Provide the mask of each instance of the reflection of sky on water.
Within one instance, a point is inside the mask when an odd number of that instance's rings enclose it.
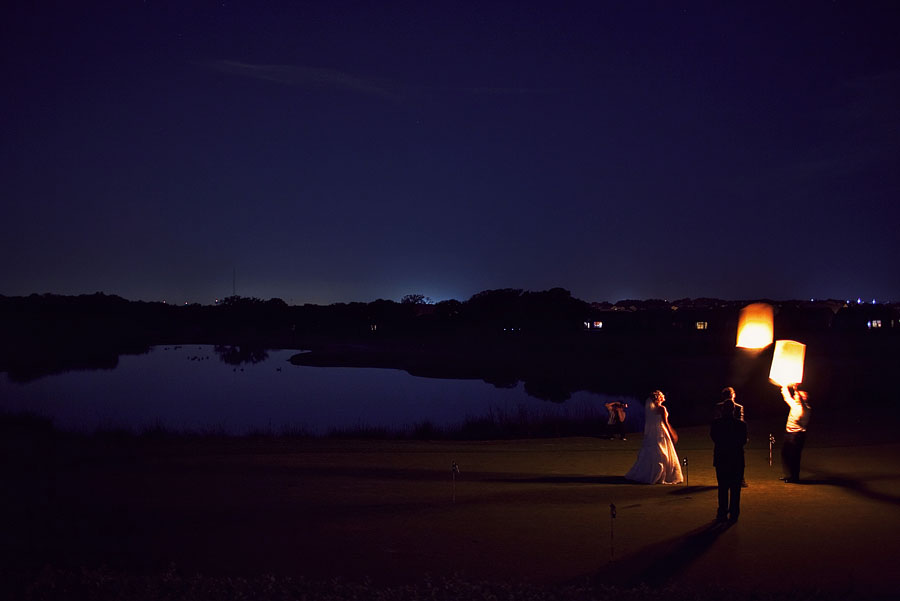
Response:
[[[427,421],[439,426],[455,425],[470,417],[480,417],[489,413],[515,415],[522,409],[533,416],[560,415],[574,418],[606,415],[602,404],[611,398],[585,392],[575,393],[566,403],[554,404],[528,396],[521,383],[514,388],[497,388],[480,380],[456,380],[415,377],[401,370],[365,368],[325,368],[294,366],[287,361],[297,350],[269,350],[267,360],[231,366],[219,360],[212,346],[185,345],[181,347],[157,347],[145,355],[121,356],[116,370],[66,372],[23,384],[12,383],[6,376],[0,377],[0,409],[16,412],[28,411],[52,417],[57,427],[68,430],[92,431],[98,428],[124,427],[137,430],[158,425],[171,430],[221,430],[238,434],[253,430],[303,429],[320,434],[333,428],[384,427],[396,429]],[[629,398],[629,413],[641,403]]]

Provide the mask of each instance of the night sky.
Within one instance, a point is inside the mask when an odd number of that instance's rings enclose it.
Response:
[[[407,293],[464,300],[480,290],[509,287],[541,290],[561,285],[585,301],[712,296],[727,299],[853,298],[900,301],[900,4],[893,2],[471,2],[429,1],[215,2],[110,0],[106,2],[15,2],[0,9],[0,232],[0,295],[105,293],[136,300],[209,303],[232,293],[299,304],[399,299]]]

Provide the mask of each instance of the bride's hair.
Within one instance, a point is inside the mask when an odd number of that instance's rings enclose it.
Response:
[[[653,404],[658,404],[659,399],[664,395],[660,390],[653,390],[650,394],[647,400],[648,403]]]

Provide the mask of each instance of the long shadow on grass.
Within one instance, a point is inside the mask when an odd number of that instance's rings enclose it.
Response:
[[[669,494],[676,495],[684,495],[696,493],[705,492],[713,490],[717,490],[718,487],[709,485],[705,486],[700,486],[695,485],[691,486],[680,486],[670,492]]]
[[[893,479],[897,477],[893,475],[888,475],[863,479],[859,478],[852,478],[842,474],[831,473],[820,470],[814,470],[814,478],[805,478],[800,481],[798,485],[822,485],[835,486],[847,489],[855,493],[873,500],[896,505],[900,505],[900,496],[880,492],[873,490],[869,487],[868,482],[881,479]]]
[[[491,479],[487,481],[496,482],[523,483],[557,484],[569,484],[573,483],[584,484],[605,484],[643,486],[655,486],[629,480],[622,476],[548,476],[524,478],[513,478]],[[679,495],[690,494],[716,490],[717,486],[676,486],[668,494]]]
[[[591,576],[597,584],[612,584],[632,587],[644,585],[655,587],[663,586],[697,560],[711,548],[719,536],[729,529],[732,524],[725,522],[713,522],[697,528],[680,536],[648,546],[633,554],[614,561]]]
[[[625,479],[624,476],[543,476],[541,477],[519,478],[504,478],[488,480],[494,482],[523,483],[540,483],[544,484],[548,483],[563,484],[575,483],[588,484],[626,484],[635,485],[635,482]]]

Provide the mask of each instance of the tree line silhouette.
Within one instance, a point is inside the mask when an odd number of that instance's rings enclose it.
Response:
[[[613,394],[644,395],[649,389],[670,387],[686,397],[701,397],[741,378],[754,383],[756,393],[770,396],[763,357],[738,370],[734,344],[739,310],[749,302],[705,298],[670,301],[625,299],[616,303],[591,303],[575,298],[563,287],[538,292],[507,288],[481,291],[465,301],[447,300],[435,303],[421,294],[408,294],[399,301],[381,299],[370,302],[289,305],[282,300],[231,296],[216,305],[177,305],[129,300],[100,293],[74,297],[48,294],[0,298],[0,369],[19,382],[70,369],[114,368],[120,354],[147,352],[154,344],[211,344],[232,350],[218,354],[234,364],[273,348],[310,350],[292,360],[305,365],[403,368],[414,375],[481,379],[504,388],[523,382],[530,395],[559,403],[579,389]],[[775,335],[808,343],[808,373],[819,385],[818,396],[836,403],[843,394],[880,394],[890,386],[889,375],[900,353],[900,313],[897,305],[867,305],[837,301],[769,301],[775,308]]]

